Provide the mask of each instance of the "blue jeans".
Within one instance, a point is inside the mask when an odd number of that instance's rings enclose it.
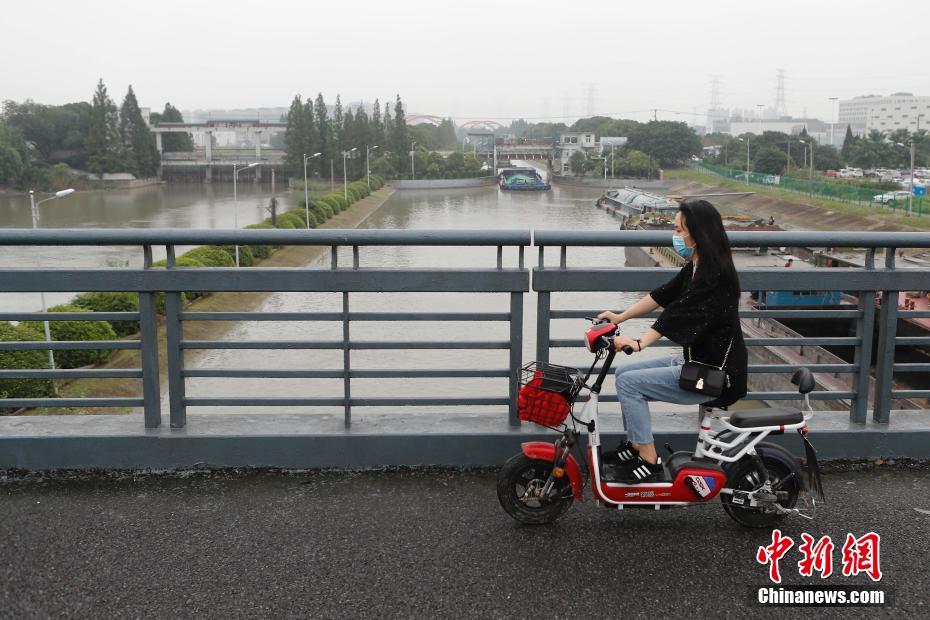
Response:
[[[638,444],[654,443],[648,401],[657,401],[679,404],[699,404],[713,399],[701,394],[681,389],[678,384],[683,358],[680,352],[669,356],[664,356],[636,361],[618,367],[615,373],[618,399],[620,403],[623,422],[629,440]]]

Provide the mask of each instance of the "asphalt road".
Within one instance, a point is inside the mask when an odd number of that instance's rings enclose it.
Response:
[[[755,562],[756,549],[771,542],[769,531],[745,530],[730,520],[717,503],[691,510],[618,512],[595,507],[587,497],[554,526],[526,527],[513,522],[497,505],[493,471],[438,471],[243,473],[61,479],[0,479],[0,616],[8,618],[227,618],[252,617],[364,618],[564,618],[720,616],[803,617],[930,617],[930,471],[925,467],[881,466],[849,471],[836,468],[824,477],[829,502],[812,522],[794,518],[781,529],[797,542],[780,565],[786,584],[852,585],[885,590],[890,603],[880,608],[766,608],[755,601],[758,588],[769,584],[767,568]],[[865,576],[839,576],[842,543],[849,532],[861,536],[870,530],[881,534],[880,562],[884,577],[877,585]],[[796,565],[801,532],[834,537],[834,576],[801,578]]]

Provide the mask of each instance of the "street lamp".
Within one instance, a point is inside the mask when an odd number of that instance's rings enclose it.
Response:
[[[347,186],[346,158],[358,149],[353,147],[351,150],[342,152],[343,156],[343,161],[344,183],[344,196],[347,202],[348,201]]]
[[[836,103],[838,99],[837,97],[831,97],[828,99],[832,102],[831,111],[831,126],[830,143],[835,149],[834,132],[834,128],[836,113]]]
[[[45,202],[65,197],[73,193],[76,190],[68,188],[57,192],[52,196],[36,202],[33,189],[29,191],[31,209],[32,225],[33,230],[37,229],[39,221],[39,213],[38,206]],[[46,319],[43,323],[44,327],[45,341],[51,343],[49,322]],[[54,351],[49,347],[48,354],[51,370],[55,369]],[[40,292],[42,309],[43,313],[47,312],[46,300],[44,291]]]
[[[750,181],[750,137],[744,138],[736,138],[740,141],[745,141],[747,146],[746,165],[746,182],[749,183]]]
[[[375,150],[379,148],[378,144],[369,148],[366,144],[366,173],[369,193],[371,189],[370,182],[370,152]]]
[[[242,167],[238,167],[238,163],[233,165],[234,193],[234,226],[238,231],[238,212],[237,189],[237,178],[238,174],[241,170],[253,168],[259,166],[260,162],[254,162]],[[237,242],[235,246],[235,261],[237,269],[240,265],[239,254],[239,246]]]
[[[411,180],[415,180],[415,169],[414,149],[416,142],[412,140],[410,153],[411,161]]]
[[[812,138],[809,143],[803,140],[799,140],[800,143],[804,144],[809,147],[810,151],[810,155],[809,159],[810,161],[809,184],[809,193],[812,197],[812,186],[813,168],[814,164],[813,159],[813,152],[814,142]]]
[[[786,176],[790,176],[790,163],[791,159],[790,154],[790,148],[792,141],[789,139],[787,143],[787,148],[786,169],[786,173],[785,171]]]
[[[306,212],[307,228],[310,229],[309,204],[308,193],[307,170],[307,162],[312,159],[321,155],[319,152],[311,155],[303,154],[304,190],[305,188],[305,208]]]
[[[604,179],[606,182],[607,178],[607,168],[606,163],[607,159],[605,155],[604,157],[592,157],[589,159],[596,160],[603,160],[604,162],[603,169],[604,167]]]

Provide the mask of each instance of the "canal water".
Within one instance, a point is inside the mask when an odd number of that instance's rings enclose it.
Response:
[[[505,192],[493,188],[398,191],[359,227],[374,229],[515,229],[616,230],[617,221],[593,205],[600,192],[597,188],[555,187],[546,192]],[[41,204],[41,228],[233,228],[238,213],[239,227],[267,218],[270,187],[240,182],[235,202],[231,184],[165,185],[128,191],[83,192]],[[509,366],[508,350],[416,350],[352,351],[351,366],[355,369],[504,369]],[[359,293],[350,295],[351,312],[509,312],[509,294]],[[427,379],[352,379],[352,397],[506,397],[507,378]],[[186,366],[199,368],[342,369],[343,351],[255,350],[187,351]],[[442,322],[352,322],[352,340],[509,340],[508,323]],[[187,381],[187,396],[242,397],[264,396],[343,397],[342,380],[193,378]],[[361,267],[495,267],[496,247],[361,247]],[[121,267],[142,265],[140,247],[77,247],[64,252],[59,248],[2,248],[0,267]],[[224,338],[231,340],[342,340],[341,322],[245,322],[236,324]],[[259,310],[267,312],[342,311],[342,296],[338,293],[283,293],[270,295]],[[552,309],[616,310],[635,302],[640,295],[631,293],[579,294],[553,294]],[[551,337],[578,339],[578,349],[553,349],[550,361],[581,367],[590,363],[590,356],[580,346],[586,320],[554,320]],[[626,264],[623,248],[570,248],[568,266],[610,267]],[[0,226],[30,228],[29,197],[0,197]],[[534,359],[536,296],[530,292],[524,299],[524,361]],[[40,308],[38,295],[0,294],[0,311],[28,311]],[[429,407],[429,411],[503,411],[498,407]],[[341,407],[310,407],[297,410],[341,417]],[[278,413],[278,408],[224,408],[227,413]],[[353,417],[396,411],[397,408],[354,408]],[[627,323],[627,332],[638,336],[651,322],[643,320]],[[504,266],[517,266],[517,249],[505,249]],[[73,294],[47,294],[49,305],[66,302]],[[525,261],[529,267],[537,263],[537,249],[526,249]],[[280,208],[289,208],[288,192],[277,191]],[[547,264],[558,264],[558,249],[547,251]],[[328,254],[307,267],[327,268]],[[649,349],[644,355],[668,355],[668,349]],[[344,249],[340,264],[351,262],[350,249]],[[164,248],[154,248],[156,259],[163,258]],[[202,408],[201,412],[218,412],[220,408]]]
[[[269,216],[270,184],[260,185],[241,181],[237,184],[235,201],[232,183],[196,184],[165,184],[129,190],[77,192],[62,199],[50,200],[40,205],[39,228],[192,228],[196,229],[233,228],[237,220],[240,227],[259,222]],[[0,247],[0,268],[35,267],[60,268],[142,266],[142,251],[140,247],[78,247],[69,247],[65,252],[56,247]],[[32,224],[29,195],[0,195],[0,228],[30,228]],[[0,312],[35,311],[41,308],[39,294],[0,294]],[[73,293],[50,293],[46,295],[48,306],[64,303],[74,297]],[[289,193],[278,184],[276,193],[280,211],[289,208]],[[165,248],[155,246],[153,250],[155,261],[165,257]],[[36,195],[37,202],[49,195]]]
[[[359,227],[374,229],[616,229],[616,221],[594,205],[599,189],[555,187],[549,192],[504,192],[496,188],[398,191]],[[415,350],[352,351],[351,364],[353,369],[506,369],[510,363],[507,350]],[[509,312],[509,294],[352,293],[349,310],[363,312]],[[424,379],[352,379],[352,397],[506,397],[507,378],[460,378]],[[353,340],[405,340],[428,341],[509,340],[508,323],[442,322],[353,322],[350,327]],[[258,396],[343,397],[343,381],[319,379],[219,379],[199,378],[188,381],[187,396],[253,397]],[[497,248],[428,247],[361,247],[361,267],[495,267]],[[269,369],[342,368],[343,351],[280,350],[271,355],[264,351],[215,350],[202,353],[189,365],[204,368],[265,368]],[[342,323],[249,322],[238,324],[226,337],[231,340],[341,340]],[[342,294],[310,294],[286,293],[271,295],[260,310],[274,312],[342,311]],[[583,294],[553,294],[552,309],[582,309],[594,312],[625,307],[640,297],[631,293]],[[551,337],[578,339],[578,349],[553,349],[551,361],[580,367],[592,361],[580,345],[586,320],[554,320]],[[623,248],[581,248],[568,250],[568,266],[610,267],[626,264]],[[525,296],[523,360],[534,360],[536,296],[531,293]],[[388,407],[353,408],[353,418],[392,411]],[[628,324],[628,332],[638,336],[651,322],[637,320]],[[504,249],[504,266],[517,266],[517,249]],[[342,409],[316,407],[303,410],[342,416]],[[526,249],[525,261],[529,267],[537,264],[537,249]],[[464,407],[428,407],[431,412],[466,411]],[[238,408],[243,413],[275,412],[275,408]],[[547,264],[558,264],[558,249],[547,252]],[[350,250],[345,248],[339,264],[351,264]],[[502,411],[499,407],[468,407],[468,411]],[[324,256],[311,267],[327,268],[330,257]],[[643,355],[668,355],[668,349],[651,349]]]

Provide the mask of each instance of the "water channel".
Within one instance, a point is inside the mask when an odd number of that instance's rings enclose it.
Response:
[[[439,229],[500,228],[608,229],[617,227],[615,221],[593,206],[599,189],[559,188],[539,193],[501,192],[496,187],[473,190],[410,190],[397,192],[359,227],[377,229]],[[462,312],[508,312],[508,294],[354,293],[350,297],[350,310],[367,312]],[[508,368],[507,350],[420,350],[352,351],[351,364],[354,369],[429,369]],[[440,322],[352,322],[352,340],[508,340],[508,323]],[[352,379],[352,397],[482,396],[497,397],[507,394],[507,379]],[[362,247],[360,259],[361,267],[494,267],[497,248],[390,247]],[[263,380],[199,379],[189,382],[188,396],[304,395],[318,397],[342,397],[342,380],[270,379]],[[342,368],[342,351],[276,351],[273,356],[247,351],[214,350],[204,353],[195,361],[196,366],[219,368]],[[341,323],[252,322],[238,324],[227,337],[232,340],[275,339],[340,340],[342,335]],[[270,295],[261,311],[341,311],[341,294],[285,294]],[[638,298],[636,294],[569,294],[553,296],[553,309],[597,309],[622,307]],[[569,254],[569,265],[607,266],[625,264],[623,249],[582,249]],[[531,293],[525,297],[524,328],[524,361],[535,358],[535,296]],[[580,338],[587,324],[582,320],[558,320],[553,324],[553,338]],[[580,347],[578,351],[560,349],[553,351],[553,361],[580,366],[590,361]],[[354,409],[353,417],[389,412],[391,408],[369,407]],[[504,266],[517,266],[516,248],[504,252]],[[306,409],[341,416],[343,410],[335,408]],[[460,407],[429,407],[430,411],[452,412],[464,410]],[[526,264],[536,264],[536,249],[526,252]],[[559,260],[555,249],[546,255],[550,265]],[[313,267],[327,268],[329,256],[320,259]],[[273,408],[247,408],[248,413],[271,412]],[[502,407],[469,407],[469,411],[496,410]],[[339,263],[351,261],[348,248]]]
[[[463,190],[399,190],[359,227],[385,229],[549,228],[554,229],[616,229],[616,221],[592,205],[601,191],[595,188],[554,187],[548,192],[502,192],[495,187]],[[271,188],[240,182],[237,202],[233,201],[231,185],[166,185],[129,191],[77,193],[65,199],[46,202],[41,206],[41,226],[60,228],[134,227],[195,228],[233,227],[237,204],[240,227],[265,218]],[[440,322],[352,322],[353,340],[508,340],[510,327],[505,323]],[[507,368],[507,350],[405,350],[401,351],[352,351],[352,368]],[[351,294],[351,311],[445,311],[508,312],[508,294],[398,294]],[[342,380],[197,378],[188,380],[187,396],[288,396],[343,397]],[[351,394],[356,397],[419,396],[505,396],[507,379],[354,379]],[[361,265],[384,267],[494,267],[497,248],[374,247],[361,248]],[[258,351],[218,350],[187,354],[188,367],[233,368],[342,368],[342,351]],[[56,248],[4,248],[0,267],[88,267],[141,265],[140,248],[84,248],[61,250]],[[248,322],[235,325],[225,338],[233,340],[272,339],[340,340],[342,335],[341,323]],[[281,294],[269,294],[260,311],[341,311],[341,294]],[[616,309],[635,301],[637,294],[554,294],[552,309]],[[621,248],[582,248],[568,251],[569,266],[622,266],[626,259]],[[31,226],[28,197],[0,198],[0,225],[10,227]],[[532,360],[535,353],[535,294],[525,297],[524,360]],[[0,311],[33,310],[39,308],[38,295],[0,295]],[[580,339],[586,323],[581,320],[555,320],[551,337]],[[552,360],[581,366],[589,360],[581,347],[577,350],[554,349]],[[516,248],[504,251],[505,266],[517,265]],[[72,294],[49,294],[49,305],[68,301]],[[263,413],[276,408],[231,408],[230,412]],[[305,408],[307,412],[341,414],[340,408]],[[534,265],[537,259],[535,248],[526,252],[526,264]],[[558,261],[557,249],[546,255],[550,265]],[[327,268],[327,255],[309,268]],[[277,192],[284,208],[288,207],[286,192]],[[364,408],[352,415],[388,410]],[[638,335],[646,321],[628,329]],[[646,354],[667,354],[667,350],[649,350]]]

